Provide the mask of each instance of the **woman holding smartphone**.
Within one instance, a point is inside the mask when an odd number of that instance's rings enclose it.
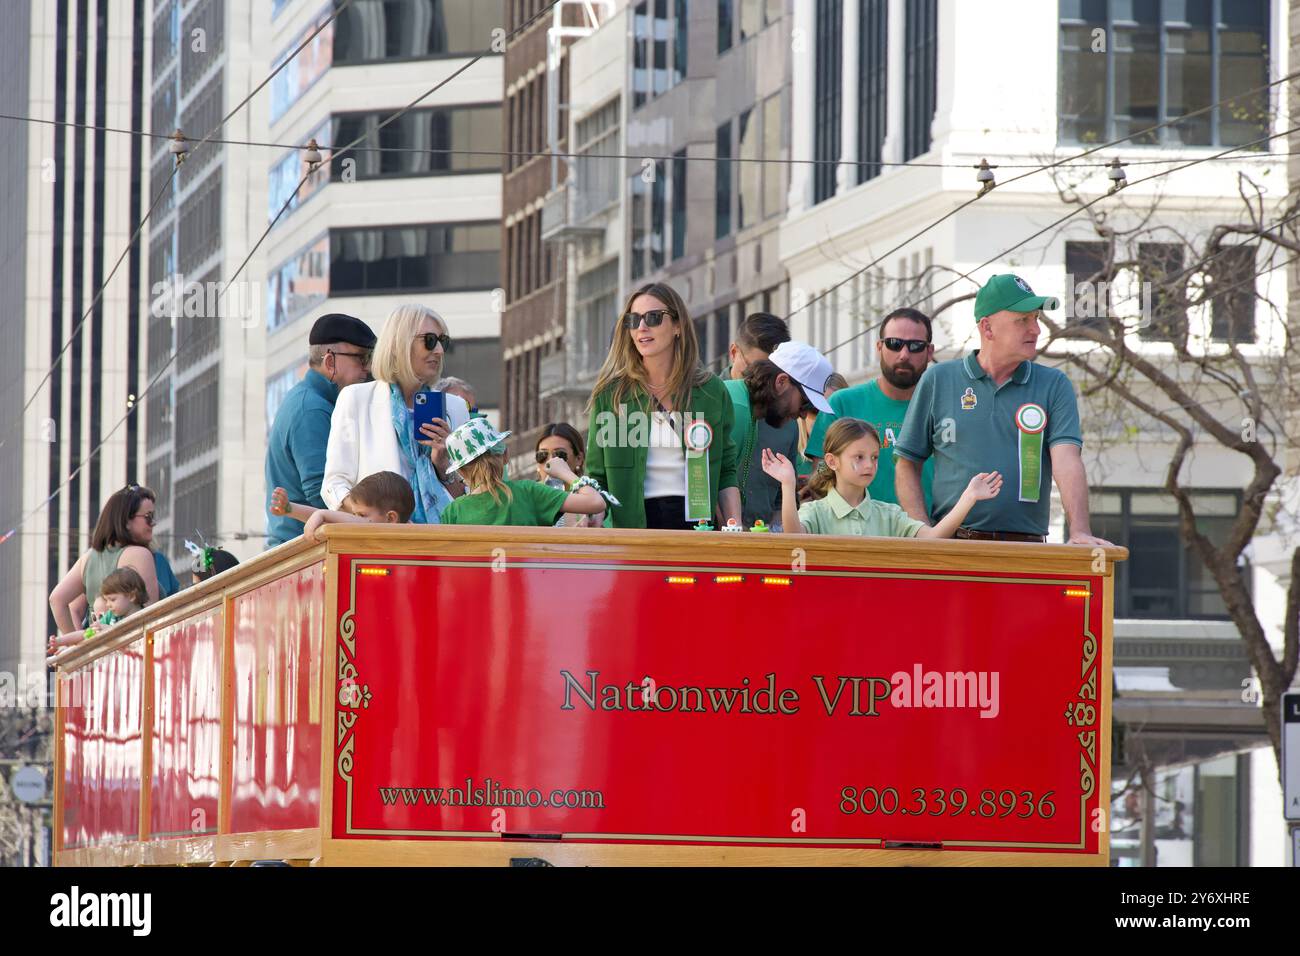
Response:
[[[468,405],[458,396],[440,392],[446,413],[415,428],[417,394],[429,389],[441,378],[444,355],[451,342],[444,320],[434,311],[421,305],[398,306],[386,319],[374,348],[370,372],[376,381],[350,385],[340,390],[332,416],[321,495],[329,507],[336,510],[358,480],[380,471],[394,471],[407,479],[414,493],[416,506],[411,523],[437,524],[443,507],[465,490],[459,478],[446,472],[449,464],[445,443],[447,435],[469,419]]]
[[[687,529],[695,524],[687,518],[687,496],[708,501],[707,518],[720,509],[724,519],[740,519],[740,499],[736,476],[736,448],[731,439],[734,407],[722,381],[701,366],[694,326],[678,293],[665,283],[651,283],[638,288],[626,302],[608,354],[598,374],[589,406],[590,417],[586,471],[622,503],[610,509],[613,527]]]

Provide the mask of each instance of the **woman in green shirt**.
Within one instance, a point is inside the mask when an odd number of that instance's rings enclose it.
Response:
[[[709,515],[720,508],[724,519],[740,519],[740,497],[736,479],[736,449],[732,439],[733,405],[722,381],[701,366],[695,329],[682,298],[666,283],[650,283],[635,290],[626,302],[608,354],[598,374],[588,409],[590,415],[586,471],[621,502],[610,510],[613,527],[683,529],[693,527],[686,519],[687,463],[684,430],[697,421],[708,422],[712,437],[707,449],[707,471],[688,480],[708,482]]]

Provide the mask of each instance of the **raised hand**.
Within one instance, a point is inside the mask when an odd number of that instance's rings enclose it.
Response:
[[[762,451],[761,463],[764,472],[782,485],[796,482],[796,472],[793,464],[784,456],[765,447]]]
[[[979,473],[972,478],[966,489],[966,493],[971,495],[976,501],[992,499],[997,496],[1000,491],[1003,480],[1001,474],[995,471],[987,473]]]
[[[564,481],[567,485],[576,480],[577,476],[570,467],[567,462],[555,456],[551,456],[544,465],[545,469],[550,476]]]

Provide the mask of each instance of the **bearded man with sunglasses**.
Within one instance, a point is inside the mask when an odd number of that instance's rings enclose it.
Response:
[[[895,488],[894,444],[902,428],[913,393],[921,377],[933,360],[932,325],[931,318],[919,310],[903,307],[890,312],[881,323],[876,349],[880,364],[880,374],[871,380],[833,393],[828,399],[832,412],[818,415],[805,449],[805,457],[816,460],[822,458],[824,437],[828,426],[841,417],[857,418],[872,424],[881,440],[881,452],[875,476],[868,489],[871,499],[899,504]],[[932,501],[933,459],[927,459],[922,472],[922,485],[927,511]]]

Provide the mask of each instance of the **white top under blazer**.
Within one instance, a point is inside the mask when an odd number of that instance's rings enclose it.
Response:
[[[350,385],[340,390],[332,415],[321,494],[328,507],[337,510],[346,496],[360,479],[380,471],[391,471],[401,474],[409,481],[412,475],[393,425],[390,387],[388,383],[375,381]],[[469,420],[469,409],[464,400],[456,395],[444,393],[448,423],[453,430]]]

